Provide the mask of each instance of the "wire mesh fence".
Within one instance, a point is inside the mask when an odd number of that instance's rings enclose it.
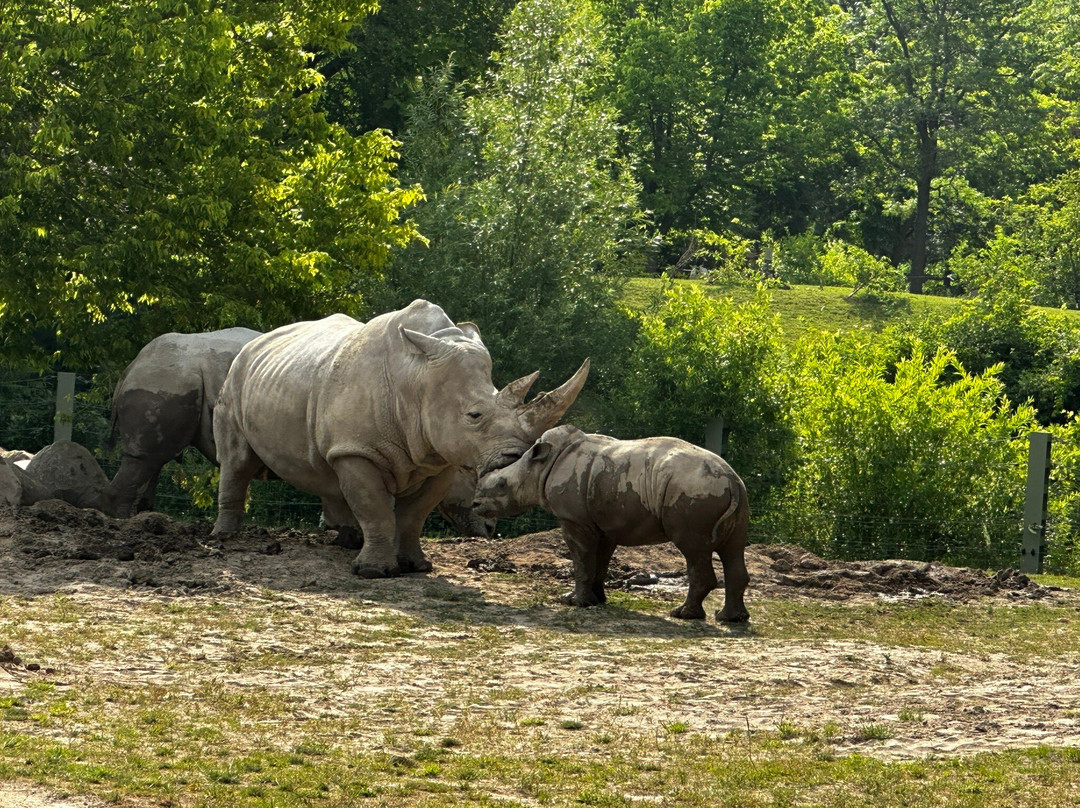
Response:
[[[1017,454],[1017,461],[996,469],[1015,480],[1016,490],[1008,499],[1014,506],[987,513],[940,513],[931,517],[911,515],[903,506],[825,504],[795,513],[783,503],[786,480],[777,472],[747,474],[753,513],[749,539],[751,543],[797,544],[826,558],[853,559],[901,558],[989,568],[1020,565],[1025,473],[1023,458]],[[37,451],[53,441],[56,374],[0,378],[0,447]],[[212,520],[216,515],[212,466],[190,449],[181,465],[169,464],[162,473],[154,508],[182,520]],[[254,481],[249,494],[248,519],[256,524],[314,530],[320,524],[321,506],[317,498],[277,481]],[[101,388],[94,389],[88,377],[79,377],[73,420],[73,439],[91,450],[110,479],[119,467],[119,453],[105,450],[110,429],[110,407]],[[1074,571],[1077,564],[1074,520],[1051,516],[1047,524],[1048,571]],[[559,521],[546,511],[535,509],[523,515],[498,520],[498,533],[506,537],[556,529]],[[425,536],[448,536],[455,531],[436,514],[425,525]]]

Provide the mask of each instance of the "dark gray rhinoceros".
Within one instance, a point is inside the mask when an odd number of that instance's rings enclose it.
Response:
[[[114,391],[112,403],[112,440],[118,440],[122,451],[121,466],[110,484],[106,497],[106,510],[114,516],[126,517],[152,508],[162,466],[193,445],[211,462],[217,462],[212,425],[212,415],[220,388],[234,359],[243,346],[259,335],[257,331],[238,327],[211,332],[190,334],[170,333],[159,336],[147,344],[125,370]]]
[[[513,515],[538,505],[552,512],[559,520],[569,546],[576,588],[562,599],[568,605],[591,606],[605,602],[604,584],[610,560],[616,546],[639,546],[671,541],[687,558],[689,589],[685,602],[671,613],[675,618],[704,619],[703,599],[718,585],[711,557],[718,553],[724,569],[725,603],[716,619],[737,623],[749,619],[743,597],[749,578],[743,557],[750,514],[744,482],[721,457],[677,438],[659,437],[628,441],[583,432],[569,425],[548,430],[517,462],[480,478],[474,510],[486,515]]]
[[[386,313],[365,324],[341,314],[282,327],[250,342],[237,357],[220,392],[213,425],[221,468],[216,534],[229,534],[239,527],[249,480],[266,470],[321,498],[328,525],[360,526],[366,541],[352,568],[365,578],[432,569],[418,541],[425,519],[450,488],[458,468],[495,469],[516,459],[544,430],[556,424],[579,393],[588,372],[588,360],[560,389],[523,401],[538,373],[530,374],[496,391],[491,381],[491,358],[474,323],[455,324],[440,307],[419,299],[402,310]]]

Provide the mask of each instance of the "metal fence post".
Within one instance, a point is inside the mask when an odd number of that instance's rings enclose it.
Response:
[[[1041,573],[1043,568],[1043,556],[1045,549],[1045,531],[1047,515],[1047,502],[1050,468],[1051,434],[1044,432],[1032,432],[1029,437],[1030,443],[1022,544],[1022,555],[1020,569],[1023,573]]]
[[[719,456],[723,456],[726,445],[727,433],[724,426],[724,420],[721,416],[707,423],[704,448]]]
[[[71,441],[74,410],[75,372],[58,372],[57,377],[56,402],[56,411],[54,419],[54,442],[65,440]]]

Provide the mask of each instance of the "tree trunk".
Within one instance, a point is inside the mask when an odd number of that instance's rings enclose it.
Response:
[[[936,127],[925,119],[917,122],[916,126],[919,134],[919,158],[917,182],[917,203],[912,238],[911,266],[908,277],[909,291],[914,294],[921,294],[926,277],[928,228],[931,186],[937,172],[937,152]]]

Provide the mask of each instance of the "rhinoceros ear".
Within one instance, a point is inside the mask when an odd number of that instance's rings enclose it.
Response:
[[[475,323],[468,321],[456,324],[459,329],[471,340],[482,343],[481,333],[478,327]]]
[[[412,345],[431,359],[435,359],[444,354],[451,346],[439,338],[435,337],[400,326],[399,330],[403,338]]]
[[[529,403],[521,416],[522,422],[529,434],[538,437],[547,430],[555,426],[576,399],[582,388],[588,375],[590,364],[589,359],[586,359],[576,373],[566,382],[555,390],[540,394]]]
[[[531,448],[528,455],[530,461],[539,462],[547,459],[550,455],[552,448],[550,443],[543,441],[537,441]]]
[[[533,373],[515,380],[498,392],[496,400],[499,405],[515,408],[523,404],[525,397],[540,374],[538,370]]]

